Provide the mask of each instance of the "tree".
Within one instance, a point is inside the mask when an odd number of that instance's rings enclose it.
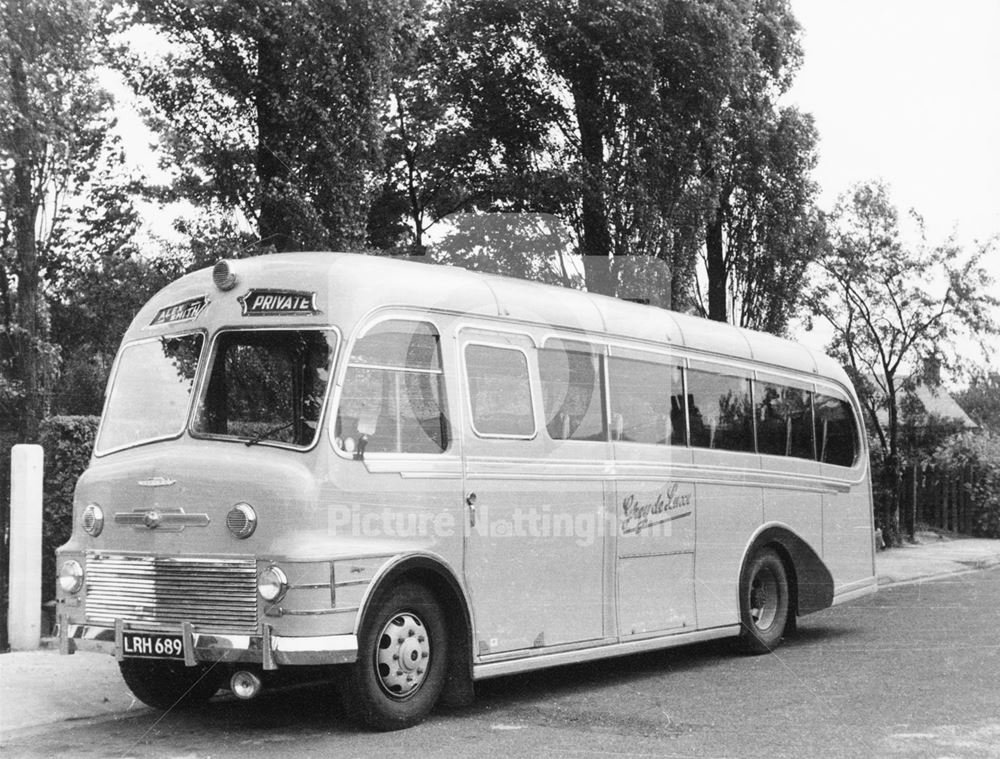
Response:
[[[844,363],[853,380],[866,411],[868,426],[878,443],[884,464],[882,496],[877,520],[889,545],[895,540],[899,530],[900,434],[900,401],[905,390],[917,381],[932,381],[941,368],[950,367],[949,350],[953,339],[965,329],[981,337],[997,334],[998,329],[989,312],[999,304],[988,292],[990,276],[984,264],[997,245],[994,240],[966,256],[953,240],[931,247],[922,240],[913,246],[902,241],[898,214],[884,185],[876,182],[857,186],[839,199],[832,215],[830,244],[819,261],[816,282],[808,298],[814,312],[834,329],[830,352]],[[879,418],[879,410],[886,412],[886,423]]]
[[[797,300],[807,263],[818,253],[817,223],[812,204],[816,188],[808,176],[816,162],[816,133],[811,117],[792,108],[779,108],[777,104],[790,85],[802,59],[798,26],[786,0],[767,0],[743,8],[746,18],[736,41],[734,70],[725,99],[710,128],[705,130],[699,152],[713,202],[705,215],[705,266],[707,286],[698,308],[708,318],[781,333]]]
[[[670,272],[672,302],[680,306],[687,300],[683,286],[690,282],[697,240],[697,213],[703,202],[696,147],[723,101],[733,69],[735,39],[742,24],[739,3],[666,0],[623,3],[606,0],[584,0],[578,3],[505,0],[499,3],[458,2],[455,23],[469,31],[464,77],[479,91],[478,82],[497,76],[506,81],[516,77],[525,84],[516,98],[484,98],[475,103],[478,124],[495,135],[499,145],[509,145],[507,127],[520,117],[535,125],[528,133],[546,137],[527,162],[517,150],[508,150],[503,164],[514,170],[527,165],[556,175],[564,188],[562,208],[534,208],[563,215],[575,228],[589,290],[615,294],[619,285],[616,261],[633,254],[659,260]],[[535,92],[555,93],[552,109],[509,108],[511,102],[524,106],[538,101]],[[544,117],[549,123],[536,124],[534,116]]]
[[[37,440],[39,423],[45,411],[45,389],[56,370],[56,351],[47,339],[47,311],[41,293],[41,263],[47,243],[62,221],[61,208],[64,198],[80,185],[94,166],[110,122],[110,97],[97,86],[93,72],[104,7],[94,0],[12,0],[2,6],[0,87],[5,94],[0,100],[0,344],[0,367],[4,371],[0,389],[0,405],[17,423],[20,441]]]
[[[394,31],[402,16],[403,0],[286,3],[273,0],[218,4],[165,0],[137,0],[129,24],[149,24],[171,42],[171,51],[159,61],[149,61],[129,49],[119,50],[118,65],[137,92],[151,101],[155,111],[154,125],[163,133],[169,161],[179,174],[172,191],[197,203],[212,201],[240,210],[258,229],[261,244],[278,250],[342,248],[363,245],[370,188],[368,180],[378,164],[382,135],[378,118],[383,105]]]

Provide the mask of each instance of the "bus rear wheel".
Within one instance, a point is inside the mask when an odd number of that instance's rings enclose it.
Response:
[[[135,697],[147,705],[162,710],[195,707],[209,700],[220,688],[226,672],[222,666],[203,665],[188,667],[178,662],[149,659],[124,659],[119,664],[123,679]]]
[[[367,613],[359,638],[357,661],[345,668],[341,691],[344,709],[352,719],[376,730],[386,731],[406,728],[421,722],[436,704],[444,686],[448,652],[447,631],[441,607],[432,593],[423,586],[412,582],[404,582],[380,594]]]
[[[780,556],[773,549],[765,548],[754,553],[742,572],[739,592],[740,600],[741,629],[737,641],[738,648],[745,653],[762,654],[770,652],[780,643],[788,620],[790,605],[787,572]]]

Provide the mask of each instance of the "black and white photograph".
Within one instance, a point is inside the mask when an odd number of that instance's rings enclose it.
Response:
[[[0,755],[14,759],[218,759],[391,756],[724,759],[1000,759],[1000,97],[999,0],[340,0],[0,0]]]

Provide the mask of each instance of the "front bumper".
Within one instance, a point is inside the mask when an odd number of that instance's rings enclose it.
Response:
[[[119,661],[123,659],[122,633],[127,629],[164,633],[178,633],[183,637],[185,665],[195,666],[200,662],[252,663],[260,664],[265,671],[288,665],[320,665],[350,663],[357,660],[357,637],[352,634],[301,637],[281,636],[274,634],[271,627],[265,624],[260,635],[211,633],[198,631],[189,623],[183,624],[180,630],[156,629],[129,626],[119,619],[113,627],[66,623],[60,625],[60,653],[71,654],[77,651],[93,651],[114,655]]]

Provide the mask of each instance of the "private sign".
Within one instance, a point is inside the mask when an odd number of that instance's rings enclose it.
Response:
[[[318,313],[315,303],[315,292],[262,289],[251,289],[246,294],[239,296],[238,300],[242,306],[242,315],[249,316],[312,315]]]

